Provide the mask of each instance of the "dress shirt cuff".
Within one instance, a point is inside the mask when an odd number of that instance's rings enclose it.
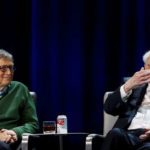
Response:
[[[124,85],[123,84],[120,88],[120,92],[121,96],[123,102],[127,102],[129,96],[131,95],[132,91],[132,90],[127,93],[126,93],[124,89]]]

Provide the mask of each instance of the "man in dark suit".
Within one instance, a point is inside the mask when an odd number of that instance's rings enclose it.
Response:
[[[119,115],[119,118],[115,124],[113,129],[109,132],[104,140],[102,148],[102,150],[150,150],[150,50],[143,55],[144,67],[142,67],[140,71],[138,71],[121,86],[118,89],[108,96],[104,105],[104,108],[107,113],[114,115]]]

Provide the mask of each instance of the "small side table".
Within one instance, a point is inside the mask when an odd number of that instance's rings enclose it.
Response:
[[[58,134],[59,133],[53,134],[41,134],[43,133],[37,134],[26,134],[28,133],[23,134],[22,139],[21,146],[22,144],[22,150],[31,150],[35,148],[35,146],[37,150],[49,149],[52,150],[85,150],[85,144],[86,138],[89,133],[86,133],[78,132],[76,133]],[[50,147],[52,148],[47,148]]]

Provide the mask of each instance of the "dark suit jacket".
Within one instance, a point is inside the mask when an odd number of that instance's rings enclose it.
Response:
[[[132,93],[128,99],[128,101],[127,102],[123,102],[121,98],[120,91],[120,86],[118,89],[108,96],[104,105],[104,108],[107,113],[116,116],[114,115],[119,115],[119,119],[117,121],[114,126],[115,127],[126,129],[127,129],[136,113],[142,101],[146,91],[147,85],[148,84],[145,84],[133,90]]]

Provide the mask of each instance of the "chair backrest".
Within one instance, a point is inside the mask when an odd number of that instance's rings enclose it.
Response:
[[[113,116],[109,114],[107,114],[104,110],[103,118],[104,116],[103,127],[103,134],[106,135],[110,129],[112,129],[113,126],[118,118],[118,116]],[[114,91],[108,91],[106,92],[105,92],[103,100],[104,104],[105,102],[105,101],[109,94],[110,94]]]
[[[29,91],[30,94],[31,94],[31,96],[32,96],[33,100],[36,101],[37,95],[36,92],[33,91]],[[16,150],[23,150],[22,148],[22,140],[18,147]],[[24,150],[27,150],[26,146],[25,148],[23,146]],[[29,134],[29,133],[25,133],[25,134]],[[25,136],[25,138],[28,136]],[[22,138],[24,137],[22,136]],[[23,142],[25,142],[23,141]],[[24,146],[24,145],[23,145]]]
[[[30,91],[30,93],[34,100],[36,100],[37,97],[36,92]]]

